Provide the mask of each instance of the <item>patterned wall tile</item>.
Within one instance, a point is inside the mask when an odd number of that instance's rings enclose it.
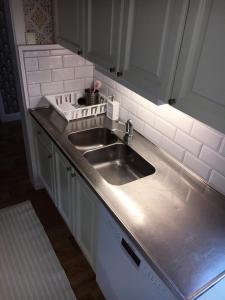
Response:
[[[33,32],[36,34],[36,38],[37,44],[50,44],[54,43],[54,29],[52,0],[23,0],[24,5],[25,23],[26,31],[29,32]]]
[[[3,101],[4,110],[5,114],[9,114],[18,112],[19,110],[17,98],[16,84],[12,56],[9,37],[9,31],[7,27],[6,17],[5,12],[4,1],[0,0],[0,90]]]

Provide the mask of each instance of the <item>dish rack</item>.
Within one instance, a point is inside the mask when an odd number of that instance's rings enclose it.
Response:
[[[68,93],[59,94],[55,95],[51,95],[45,96],[45,98],[55,109],[60,115],[68,121],[68,122],[72,120],[91,116],[95,116],[101,114],[106,113],[107,100],[106,96],[100,93],[99,94],[99,103],[94,105],[89,106],[79,105],[77,101],[79,97],[83,95],[79,92],[70,92]]]

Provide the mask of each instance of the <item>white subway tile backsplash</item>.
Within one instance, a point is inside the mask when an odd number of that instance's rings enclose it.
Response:
[[[62,49],[55,49],[50,51],[50,55],[54,56],[69,55],[73,55],[73,51],[72,53],[70,50],[64,48]]]
[[[128,110],[130,110],[128,111],[135,115],[138,115],[138,108],[139,108],[136,102],[132,101],[127,97],[126,96],[122,96],[121,99],[121,103],[122,107]]]
[[[139,107],[138,109],[137,116],[144,121],[150,125],[153,125],[155,120],[155,116],[152,112],[148,110],[143,107]]]
[[[161,142],[163,135],[159,132],[147,124],[144,125],[144,129],[143,136],[145,137],[152,142],[159,146],[161,143]]]
[[[209,182],[210,185],[225,195],[225,177],[220,174],[217,172],[213,170],[210,177]]]
[[[176,127],[167,122],[162,119],[158,117],[156,117],[155,120],[154,127],[163,134],[165,135],[171,139],[173,139],[175,135],[176,131]]]
[[[120,93],[128,97],[130,97],[131,91],[127,88],[124,86],[120,84],[115,82],[115,89]],[[103,78],[104,80],[104,77]]]
[[[61,82],[57,82],[45,83],[41,84],[42,95],[48,95],[62,93],[64,92],[63,84],[62,80]]]
[[[222,134],[221,134],[215,130],[197,121],[195,121],[191,132],[191,135],[200,141],[214,149],[218,149],[222,139]]]
[[[128,110],[122,107],[120,107],[119,114],[120,112],[120,116],[119,116],[121,121],[125,123],[128,119],[129,118],[128,111]]]
[[[67,55],[63,57],[63,63],[64,67],[68,67],[83,66],[85,63],[85,59],[78,55],[72,54],[74,55]]]
[[[85,65],[89,65],[93,66],[93,63],[90,61],[86,59],[85,60]]]
[[[93,77],[93,68],[94,70],[93,66],[80,66],[81,67],[77,67],[75,70],[75,76],[76,80],[78,78],[82,78]]]
[[[164,136],[162,139],[161,146],[164,150],[165,150],[171,155],[175,158],[180,161],[182,161],[184,157],[185,150],[181,147],[175,143],[171,140]]]
[[[219,153],[220,152],[224,157],[225,155],[225,136],[221,145]]]
[[[27,72],[27,80],[28,84],[37,83],[51,82],[51,71],[47,70],[43,71],[39,71]]]
[[[65,80],[74,79],[75,75],[74,68],[64,68],[62,69],[58,69],[52,70],[52,81],[58,81]]]
[[[158,106],[153,103],[152,103],[151,107],[149,104],[149,108],[154,114],[158,115],[161,119],[167,120],[167,119],[169,112],[169,107],[166,103],[166,106],[165,104],[161,105]]]
[[[205,179],[207,181],[209,178],[210,173],[211,169],[208,165],[203,162],[202,161],[191,154],[187,152],[186,152],[183,163],[189,168],[201,177]]]
[[[180,130],[178,129],[176,133],[175,140],[176,143],[180,145],[184,148],[188,150],[190,152],[197,156],[199,155],[202,145],[202,144],[193,138],[186,134]]]
[[[99,70],[94,69],[94,74],[93,72],[94,78],[95,79],[99,80],[103,82],[103,74],[98,71]]]
[[[93,85],[93,78],[91,77],[89,78],[85,78],[85,88],[91,88]]]
[[[38,97],[30,97],[29,100],[30,104],[30,108],[44,107],[49,106],[49,104],[45,98],[41,96],[36,96]]]
[[[103,82],[99,90],[101,93],[107,96],[108,96],[108,86],[105,84]]]
[[[24,57],[41,57],[48,56],[50,55],[50,51],[48,50],[42,50],[38,51],[24,51]]]
[[[131,113],[128,114],[130,120],[131,119],[133,122],[134,129],[143,135],[144,133],[145,127],[145,123],[141,120]],[[127,121],[126,119],[125,122]]]
[[[40,57],[38,58],[39,64],[39,69],[42,70],[55,69],[64,67],[63,66],[62,61],[62,57],[60,56],[51,56],[47,57]]]
[[[38,59],[35,57],[31,58],[25,58],[25,67],[26,71],[34,71],[38,70]]]
[[[42,96],[41,95],[41,91],[40,84],[32,84],[28,85],[28,92],[30,97]]]
[[[224,157],[216,152],[214,151],[210,148],[206,146],[203,146],[203,147],[200,154],[200,159],[201,159],[209,165],[213,167],[214,169],[218,170],[221,174],[225,176],[225,157]]]
[[[102,75],[102,79],[105,83],[105,84],[114,89],[116,89],[116,86],[115,81],[104,75]]]
[[[64,88],[66,92],[74,91],[79,90],[83,90],[85,87],[85,79],[78,79],[74,80],[68,80],[64,82]]]
[[[185,133],[190,133],[191,130],[193,126],[194,120],[190,117],[181,112],[176,109],[172,108],[174,107],[169,107],[169,111],[167,119],[168,121],[178,128],[182,129],[180,130],[187,132]]]

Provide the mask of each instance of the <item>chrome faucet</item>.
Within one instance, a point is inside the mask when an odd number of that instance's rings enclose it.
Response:
[[[133,137],[133,130],[134,132],[133,125],[133,121],[130,119],[129,118],[125,124],[126,131],[124,137],[124,142],[127,144],[129,144],[131,141]]]
[[[123,139],[125,143],[125,144],[129,144],[131,141],[133,137],[133,132],[134,130],[133,125],[133,121],[130,119],[129,118],[125,124],[125,133],[124,130],[122,130],[115,128],[112,129],[111,132],[116,132],[116,131],[124,133],[124,135]],[[123,123],[119,121],[120,124],[124,124]]]

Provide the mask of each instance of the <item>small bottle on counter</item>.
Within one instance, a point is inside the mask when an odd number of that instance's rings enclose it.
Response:
[[[116,121],[119,120],[119,102],[114,99],[115,98],[113,94],[112,96],[109,96],[107,102],[107,117],[112,120]]]

